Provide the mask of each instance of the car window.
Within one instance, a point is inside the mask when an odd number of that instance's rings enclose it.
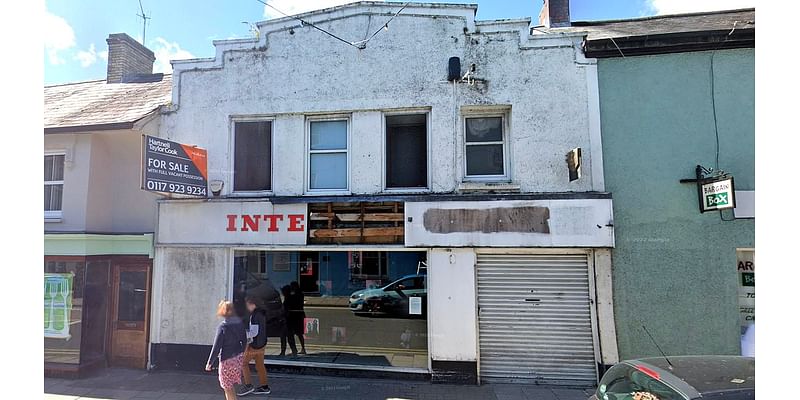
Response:
[[[420,277],[411,278],[405,279],[399,282],[399,285],[402,285],[402,290],[413,290],[424,289],[424,279]]]
[[[597,397],[601,400],[685,400],[684,396],[674,390],[664,383],[631,366],[624,364],[618,364],[610,369],[603,377],[597,389]]]

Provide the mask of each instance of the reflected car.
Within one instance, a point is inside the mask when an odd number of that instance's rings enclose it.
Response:
[[[594,395],[588,400],[684,400],[707,399],[736,400],[755,400],[755,361],[753,357],[730,356],[670,356],[668,361],[665,357],[639,359],[620,362],[609,369],[603,376]]]
[[[362,289],[351,294],[349,301],[349,308],[357,316],[379,317],[381,316],[403,318],[426,318],[427,299],[426,278],[424,274],[407,275],[381,288]],[[417,302],[412,302],[409,298],[422,298]]]

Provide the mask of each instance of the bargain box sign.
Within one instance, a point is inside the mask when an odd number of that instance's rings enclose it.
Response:
[[[264,201],[171,201],[159,203],[159,226],[156,243],[163,245],[221,245],[306,245],[307,227],[306,221],[307,204],[274,204]]]

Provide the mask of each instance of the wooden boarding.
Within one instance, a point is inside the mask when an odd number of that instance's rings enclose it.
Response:
[[[352,244],[356,243],[375,244],[402,244],[404,240],[404,204],[400,202],[355,202],[351,203],[325,203],[309,204],[308,231],[310,244]]]

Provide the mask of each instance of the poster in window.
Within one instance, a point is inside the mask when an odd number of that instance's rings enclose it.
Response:
[[[300,264],[300,275],[303,276],[313,276],[313,261],[311,260],[306,260],[305,263]]]
[[[306,338],[315,338],[319,336],[319,318],[304,318],[304,334]]]
[[[339,345],[343,345],[347,344],[346,327],[332,327],[331,338],[331,344]]]
[[[290,257],[288,252],[275,252],[273,258],[273,267],[272,265],[273,272],[291,272]]]
[[[70,332],[70,316],[72,308],[72,303],[73,273],[46,273],[44,279],[44,336],[47,338],[57,338],[68,339],[71,337]]]

